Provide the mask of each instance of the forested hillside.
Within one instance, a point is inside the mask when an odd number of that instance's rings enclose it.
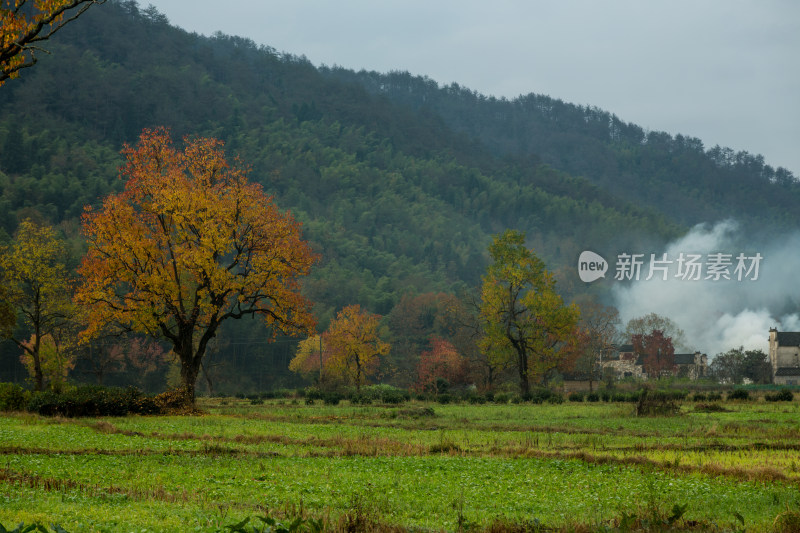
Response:
[[[400,313],[413,294],[453,292],[476,285],[485,271],[490,236],[508,228],[520,229],[559,279],[559,287],[568,300],[584,287],[575,281],[574,263],[582,249],[637,248],[678,237],[691,223],[736,215],[766,226],[786,223],[800,198],[800,190],[790,173],[768,167],[761,158],[717,148],[707,151],[694,139],[645,132],[607,113],[533,95],[512,101],[496,100],[456,86],[438,87],[433,81],[404,74],[379,74],[314,67],[308,60],[229,36],[202,37],[173,27],[155,9],[128,2],[110,2],[88,12],[47,43],[51,53],[0,90],[0,234],[7,240],[21,219],[29,216],[58,225],[70,240],[76,261],[82,247],[78,220],[85,205],[96,205],[105,194],[122,189],[118,174],[123,144],[135,142],[144,127],[168,126],[176,140],[184,136],[212,136],[224,140],[227,152],[251,167],[250,180],[260,182],[280,207],[302,221],[304,234],[322,258],[304,287],[323,328],[344,305],[357,304],[384,316]],[[231,327],[239,339],[247,336],[249,325]],[[279,357],[285,371],[287,353]]]
[[[493,153],[518,157],[531,156],[571,175],[585,177],[605,190],[623,199],[654,208],[673,220],[686,224],[710,222],[732,217],[757,225],[782,228],[795,223],[795,206],[800,194],[800,186],[791,172],[781,167],[773,168],[761,156],[718,146],[706,149],[700,139],[656,131],[647,131],[604,110],[571,104],[545,95],[529,94],[510,100],[488,97],[457,85],[440,87],[432,80],[402,72],[383,74],[362,71],[358,73],[335,68],[322,70],[331,78],[360,82],[371,94],[381,94],[412,109],[434,113],[455,130],[477,139]]]

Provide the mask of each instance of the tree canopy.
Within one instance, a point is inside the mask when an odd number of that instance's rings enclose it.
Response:
[[[518,372],[521,394],[529,394],[531,379],[543,379],[544,373],[558,365],[560,350],[576,327],[580,315],[575,305],[565,305],[556,290],[554,277],[546,270],[544,262],[525,246],[525,235],[519,231],[508,230],[495,237],[489,251],[492,261],[483,280],[481,295],[481,314],[484,324],[484,336],[480,342],[482,348],[492,358],[498,360],[513,360]]]
[[[26,219],[20,224],[13,243],[0,251],[0,276],[2,283],[0,309],[5,325],[0,332],[23,350],[36,390],[42,390],[44,386],[41,352],[43,339],[48,339],[50,343],[56,334],[67,325],[73,314],[71,303],[72,284],[66,265],[67,252],[63,241],[52,227]],[[16,330],[14,326],[19,318],[22,328]],[[30,342],[24,339],[30,334]]]
[[[281,213],[259,185],[248,183],[245,170],[239,165],[230,166],[225,159],[221,141],[206,138],[186,139],[183,150],[175,149],[166,129],[144,130],[137,146],[126,146],[123,152],[127,162],[121,173],[127,179],[124,192],[107,196],[99,210],[88,209],[84,217],[84,228],[89,250],[78,270],[83,278],[75,299],[88,308],[89,337],[110,322],[125,328],[167,338],[180,361],[183,386],[193,400],[195,383],[207,345],[225,320],[260,315],[273,336],[279,332],[303,334],[314,326],[309,303],[299,292],[300,277],[307,275],[316,258],[300,235],[300,226],[289,214]]]

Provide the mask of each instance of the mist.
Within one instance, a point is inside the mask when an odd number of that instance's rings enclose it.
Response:
[[[612,294],[624,325],[630,319],[653,312],[671,319],[685,332],[686,346],[677,351],[704,352],[711,358],[720,353],[736,348],[768,350],[768,329],[775,326],[781,331],[800,331],[800,232],[789,235],[772,235],[767,239],[744,238],[741,226],[735,220],[727,220],[713,225],[699,225],[664,249],[651,251],[659,260],[665,251],[672,262],[665,281],[659,271],[652,279],[645,281],[649,271],[650,253],[645,254],[640,280],[614,281]],[[678,278],[677,258],[682,254],[702,254],[703,270],[699,281]],[[707,279],[706,257],[716,253],[731,254],[730,279]],[[750,258],[760,253],[757,280],[754,271],[738,280],[734,270],[737,264],[736,257],[741,253]],[[638,250],[625,253],[644,253]]]

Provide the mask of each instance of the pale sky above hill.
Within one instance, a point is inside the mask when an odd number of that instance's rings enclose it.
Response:
[[[314,64],[380,71],[402,70],[429,77],[442,85],[454,82],[487,95],[510,98],[529,93],[545,94],[572,103],[597,106],[648,129],[701,138],[707,149],[717,144],[763,156],[769,165],[786,167],[800,177],[800,4],[795,0],[493,0],[400,0],[293,0],[289,1],[255,0],[140,0],[140,6],[154,5],[173,25],[209,36],[216,31],[246,37],[281,51],[305,56]]]

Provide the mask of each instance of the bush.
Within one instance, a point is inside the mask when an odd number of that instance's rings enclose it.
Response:
[[[722,394],[718,392],[711,392],[706,395],[708,401],[718,401],[722,400]]]
[[[676,401],[679,395],[674,394],[674,391],[652,391],[644,388],[639,395],[636,410],[637,416],[670,416],[679,413],[679,407]]]
[[[342,394],[333,391],[331,392],[327,392],[322,395],[322,399],[325,405],[334,405],[334,406],[339,404],[342,398]]]
[[[769,393],[765,395],[765,400],[770,402],[785,401],[789,402],[793,401],[793,392],[789,389],[784,388],[779,391],[773,394],[769,394]]]
[[[452,398],[450,394],[439,394],[436,399],[438,403],[443,404],[448,404],[451,402]]]
[[[509,394],[507,393],[499,393],[494,396],[494,402],[498,404],[507,404],[511,398]]]
[[[562,395],[557,393],[553,393],[546,399],[547,403],[554,404],[560,404],[564,402],[564,399]]]
[[[571,402],[583,402],[584,400],[584,396],[583,392],[576,391],[569,393],[568,400]]]
[[[20,411],[25,409],[30,399],[30,393],[17,384],[9,383],[0,383],[0,411]]]
[[[727,400],[749,400],[750,397],[749,392],[745,389],[735,389],[727,394]]]
[[[601,399],[597,393],[591,392],[593,393],[589,393],[586,397],[586,401],[589,402],[597,402]]]
[[[145,397],[138,389],[131,387],[126,389],[116,388],[106,388],[98,386],[83,386],[58,393],[50,391],[33,393],[27,405],[29,411],[45,416],[83,417],[92,416],[125,416],[129,414],[158,414],[176,407],[180,403],[180,409],[192,405],[182,389],[176,394],[174,390],[154,398]]]
[[[536,404],[540,404],[546,401],[549,401],[554,394],[550,389],[544,388],[535,388],[528,394],[523,398],[525,401],[529,401]]]
[[[707,394],[705,394],[701,392],[698,392],[694,394],[692,399],[696,402],[701,401],[705,401],[708,399],[706,395]]]
[[[308,387],[305,391],[305,398],[312,400],[323,400],[323,393],[319,388],[315,387]]]
[[[609,390],[605,390],[600,393],[600,396],[603,402],[610,402],[612,398],[612,394]]]

